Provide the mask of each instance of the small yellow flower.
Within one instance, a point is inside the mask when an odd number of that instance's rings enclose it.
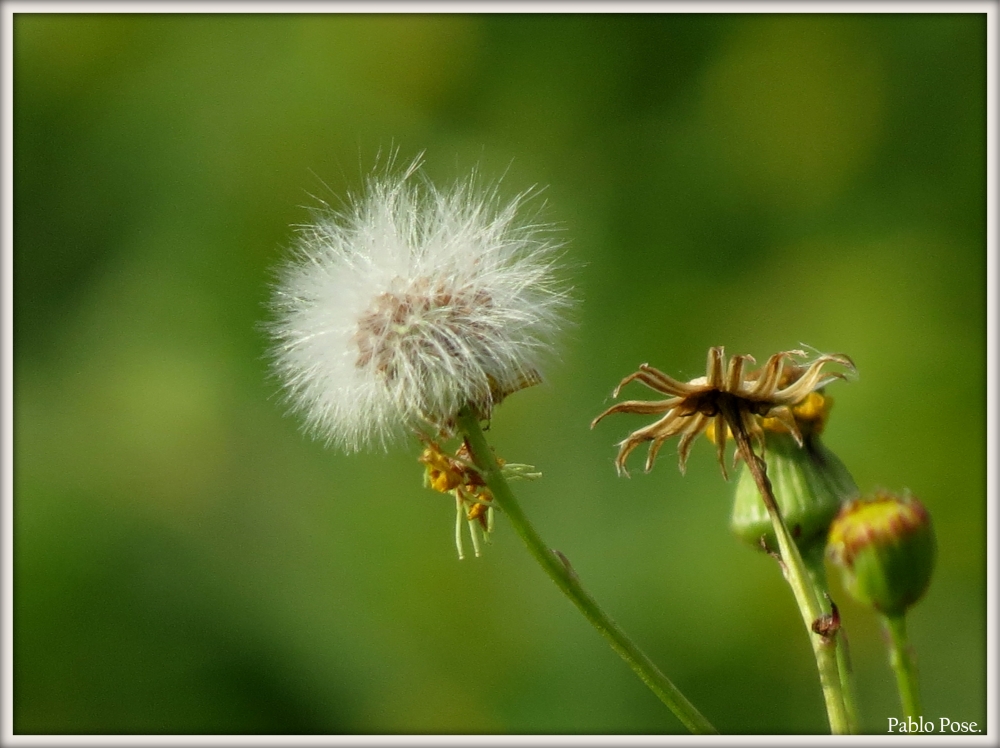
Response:
[[[807,357],[805,351],[793,350],[776,353],[758,370],[745,372],[746,362],[756,363],[752,356],[734,355],[727,366],[723,346],[708,349],[707,375],[685,383],[674,379],[647,364],[641,365],[638,371],[624,378],[613,393],[616,398],[624,385],[637,380],[658,392],[672,396],[665,400],[651,401],[630,400],[616,404],[598,416],[591,424],[592,428],[605,417],[614,413],[663,414],[655,423],[635,431],[622,441],[615,462],[619,474],[627,475],[626,459],[642,442],[651,442],[645,466],[647,472],[651,470],[658,452],[667,438],[680,435],[678,450],[680,471],[684,472],[691,445],[696,437],[712,426],[715,434],[718,459],[724,475],[728,478],[724,457],[727,438],[730,434],[725,413],[736,414],[746,432],[763,442],[762,420],[785,429],[801,444],[802,436],[797,420],[822,420],[824,403],[808,397],[837,378],[846,378],[842,372],[824,372],[824,365],[836,363],[854,372],[856,367],[848,356],[841,354],[824,354],[809,363],[795,364],[788,359]]]

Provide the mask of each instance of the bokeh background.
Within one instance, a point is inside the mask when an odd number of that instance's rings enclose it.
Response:
[[[341,455],[304,436],[268,373],[263,332],[271,271],[314,206],[360,188],[367,173],[394,148],[403,163],[424,151],[428,176],[444,185],[477,167],[507,195],[542,184],[545,218],[558,224],[579,306],[543,384],[508,399],[489,430],[500,455],[539,466],[545,478],[517,489],[546,541],[567,555],[593,594],[723,732],[823,732],[827,729],[815,668],[796,608],[774,562],[733,538],[727,528],[733,485],[723,482],[708,442],[698,442],[683,478],[669,444],[652,474],[615,477],[613,444],[645,419],[624,416],[587,429],[620,378],[645,360],[683,379],[700,375],[711,344],[763,357],[802,344],[853,355],[861,377],[830,387],[836,403],[824,440],[846,463],[863,490],[909,488],[931,508],[939,540],[939,564],[928,596],[909,614],[929,718],[985,722],[985,264],[985,17],[981,15],[17,15],[14,20],[15,330],[15,732],[42,733],[670,733],[684,730],[556,590],[502,520],[483,559],[456,560],[451,499],[422,489],[416,443],[385,454]],[[867,731],[882,732],[899,710],[877,623],[839,591]]]

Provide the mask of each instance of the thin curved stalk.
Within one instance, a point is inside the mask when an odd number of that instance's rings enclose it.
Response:
[[[560,589],[659,699],[676,715],[689,731],[696,734],[716,734],[717,730],[707,720],[607,614],[600,607],[594,599],[582,586],[577,575],[564,555],[546,545],[525,515],[504,477],[479,425],[479,419],[466,407],[458,415],[457,424],[465,438],[471,457],[493,495],[494,503],[503,511],[531,554]]]

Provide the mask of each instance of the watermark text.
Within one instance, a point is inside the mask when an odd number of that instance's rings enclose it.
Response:
[[[902,719],[888,717],[888,732],[904,734],[922,733],[949,734],[972,733],[981,733],[981,728],[976,721],[971,722],[952,720],[946,717],[942,717],[937,720],[926,720],[921,716],[916,719],[909,717]]]

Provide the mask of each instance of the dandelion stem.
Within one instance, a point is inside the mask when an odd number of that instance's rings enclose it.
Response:
[[[896,616],[884,616],[883,623],[889,635],[890,643],[890,664],[895,672],[899,694],[904,713],[908,717],[918,717],[922,714],[916,664],[912,648],[909,644],[906,630],[905,615],[901,614]]]
[[[784,574],[791,588],[808,633],[815,657],[831,730],[835,734],[849,734],[852,727],[842,688],[841,673],[836,652],[836,636],[829,637],[816,633],[812,624],[826,615],[798,548],[788,531],[773,493],[771,483],[766,473],[766,463],[754,453],[740,408],[732,398],[720,397],[719,407],[727,422],[736,442],[740,454],[746,463],[755,481],[771,520],[778,543]]]
[[[457,417],[458,427],[464,435],[473,460],[493,495],[495,504],[503,511],[534,557],[549,576],[650,689],[680,720],[690,732],[698,734],[717,734],[716,730],[676,687],[601,608],[580,583],[576,573],[562,554],[548,547],[528,520],[505,479],[480,427],[478,417],[468,408],[464,408]]]

